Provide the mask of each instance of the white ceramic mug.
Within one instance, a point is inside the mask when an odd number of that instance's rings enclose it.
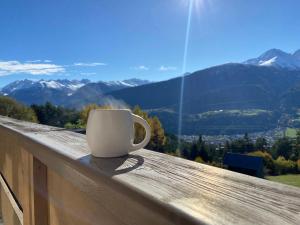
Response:
[[[148,123],[144,119],[139,116],[132,114],[130,110],[122,109],[96,109],[90,111],[88,119],[86,132],[87,140],[89,146],[91,150],[92,155],[96,157],[117,157],[125,155],[132,151],[145,147],[148,143],[150,139],[151,135],[151,129]],[[142,125],[145,129],[146,133],[145,137],[143,141],[137,144],[133,144],[134,138],[134,123],[138,123]]]

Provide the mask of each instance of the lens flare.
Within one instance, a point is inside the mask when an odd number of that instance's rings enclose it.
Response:
[[[208,0],[182,0],[182,4],[186,7],[190,7],[191,3],[192,5],[193,10],[197,13],[195,14],[197,14],[202,11],[207,3],[208,5]]]
[[[184,49],[183,60],[182,69],[182,73],[180,89],[179,109],[178,130],[178,137],[179,142],[178,144],[180,148],[180,139],[182,132],[182,119],[183,107],[184,89],[185,77],[186,69],[187,51],[188,53],[189,40],[191,24],[191,20],[193,9],[194,1],[196,0],[190,0],[189,3],[189,7],[187,25],[185,39]]]
[[[182,119],[183,115],[184,97],[185,75],[187,71],[186,69],[188,52],[189,42],[190,39],[191,21],[194,10],[197,15],[204,9],[206,3],[208,3],[208,0],[185,0],[183,4],[188,4],[188,13],[186,30],[185,37],[184,50],[182,68],[182,73],[180,89],[179,109],[178,128],[178,148],[180,149],[181,140],[180,140],[182,132]]]

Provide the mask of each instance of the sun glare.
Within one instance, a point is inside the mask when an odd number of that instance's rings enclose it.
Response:
[[[198,13],[199,13],[204,9],[206,4],[207,4],[208,0],[182,0],[184,6],[189,7],[190,4],[192,4],[192,6],[193,10],[194,10]]]

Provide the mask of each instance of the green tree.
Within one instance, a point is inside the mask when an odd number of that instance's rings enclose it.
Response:
[[[198,147],[197,143],[192,143],[191,147],[190,148],[190,159],[193,160],[194,160],[198,157],[200,157],[199,145]]]
[[[43,124],[60,127],[64,127],[66,125],[65,124],[69,123],[73,124],[77,122],[79,118],[79,114],[76,110],[72,109],[67,109],[60,106],[56,106],[48,102],[43,105],[32,105],[31,107],[35,112],[38,118],[38,121]]]
[[[295,160],[296,160],[300,159],[300,129],[299,131],[298,129],[297,134],[294,146],[293,147],[293,154],[292,158]],[[299,169],[300,171],[300,168]]]
[[[178,152],[178,146],[179,148],[178,144],[179,144],[177,136],[173,134],[170,134],[166,133],[165,136],[166,136],[166,140],[164,148],[164,152],[169,153],[174,153],[176,155],[177,150]]]
[[[0,96],[0,115],[6,116],[17,119],[22,120],[33,122],[37,122],[37,118],[35,113],[31,108],[19,103],[13,99],[8,97]]]
[[[240,138],[231,142],[230,146],[230,150],[235,153],[246,153],[250,152],[254,150],[254,145],[250,139],[249,140],[248,134],[244,134],[246,135],[242,138]]]
[[[267,144],[268,145],[267,141],[264,137],[260,137],[256,139],[255,145],[255,149],[258,150],[264,150],[264,152],[267,148]]]
[[[182,142],[181,140],[179,148],[180,150],[180,154],[179,156],[186,159],[192,160],[190,151],[191,149],[191,144],[186,142]]]
[[[277,157],[282,156],[286,159],[289,159],[293,151],[293,147],[292,142],[288,137],[284,137],[277,140],[276,141],[272,147],[271,151],[274,158],[279,158]]]
[[[209,147],[210,146],[206,145],[206,144],[203,140],[202,135],[199,135],[199,137],[197,143],[198,148],[198,152],[197,156],[200,156],[206,163],[209,159],[208,151]]]

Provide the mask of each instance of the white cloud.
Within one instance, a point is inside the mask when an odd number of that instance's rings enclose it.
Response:
[[[149,67],[143,66],[145,65],[141,65],[139,66],[133,67],[133,69],[138,70],[145,71],[149,70]]]
[[[38,63],[43,61],[41,60],[30,60],[25,62],[29,63]]]
[[[82,66],[89,67],[100,66],[104,66],[108,65],[105,63],[97,62],[87,63],[80,62],[72,64],[75,66]]]
[[[163,65],[159,67],[159,71],[173,71],[177,70],[177,67],[169,66],[163,66]]]
[[[25,73],[33,75],[48,75],[61,72],[65,72],[65,68],[62,66],[54,64],[44,63],[37,63],[27,62],[23,63],[18,61],[0,61],[0,76],[15,74],[21,73]]]
[[[86,76],[96,75],[96,73],[94,72],[83,72],[79,74]]]
[[[10,60],[12,61],[0,61],[0,76],[5,76],[15,74],[19,74],[21,73],[33,75],[49,75],[59,73],[65,73],[63,74],[67,76],[68,68],[76,66],[81,67],[90,67],[103,66],[107,65],[107,64],[99,62],[85,63],[80,62],[67,65],[61,65],[55,64],[50,60],[30,60],[22,62],[20,61],[14,60]],[[92,71],[91,73],[85,75],[93,75]]]
[[[25,62],[28,63],[38,63],[42,62],[46,63],[50,63],[53,61],[49,60],[29,60]]]

